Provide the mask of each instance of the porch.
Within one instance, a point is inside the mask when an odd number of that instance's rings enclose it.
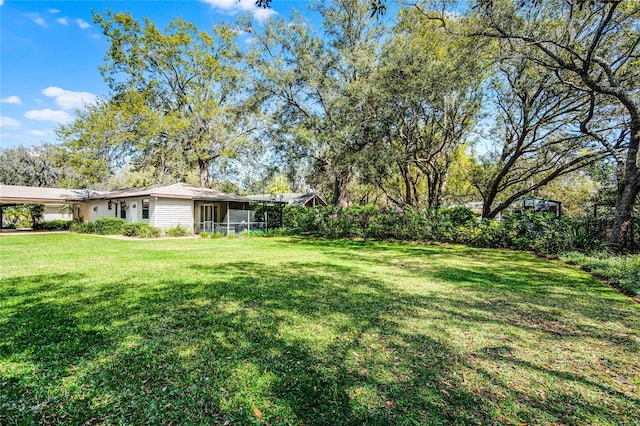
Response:
[[[229,234],[260,231],[266,232],[270,229],[282,227],[282,209],[285,203],[238,201],[222,201],[196,200],[194,204],[194,233],[207,232]]]

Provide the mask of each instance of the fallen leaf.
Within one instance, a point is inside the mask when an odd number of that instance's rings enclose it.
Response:
[[[257,408],[253,408],[253,409],[254,414],[259,418],[257,419],[262,419],[263,417],[263,413]]]

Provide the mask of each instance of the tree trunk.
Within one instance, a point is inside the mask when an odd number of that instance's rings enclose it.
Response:
[[[617,194],[615,216],[612,231],[609,242],[609,247],[612,252],[617,253],[623,252],[629,248],[632,240],[632,216],[633,206],[637,198],[640,187],[640,179],[638,175],[638,154],[640,142],[640,117],[633,117],[631,125],[630,141],[625,164],[625,171],[623,181],[619,182]]]
[[[333,204],[338,207],[348,207],[348,202],[347,189],[352,177],[352,166],[348,166],[335,172],[333,200]]]
[[[414,206],[414,202],[415,202],[414,198],[413,183],[410,174],[410,170],[407,164],[399,164],[401,173],[405,188],[404,203],[408,205]]]
[[[204,188],[208,186],[209,182],[209,162],[208,160],[198,159],[199,172],[200,180],[200,187]]]

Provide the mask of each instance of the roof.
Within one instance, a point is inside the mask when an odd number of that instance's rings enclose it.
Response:
[[[315,197],[317,197],[318,204],[325,205],[327,204],[324,199],[314,192],[309,192],[307,193],[289,193],[274,195],[276,194],[259,194],[247,195],[246,197],[252,200],[259,201],[281,201],[293,206],[304,206]],[[281,195],[281,199],[276,198]]]
[[[149,196],[163,198],[176,198],[211,201],[250,202],[248,198],[225,193],[211,189],[197,187],[183,183],[161,184],[143,187],[139,187],[100,192],[89,190],[70,189],[5,185],[0,185],[0,198],[4,201],[30,202],[39,201],[55,201],[61,202],[68,201],[83,201],[105,199],[112,199]]]
[[[86,198],[93,191],[89,190],[71,189],[44,187],[39,187],[12,185],[0,185],[0,199],[7,201],[55,201],[59,202],[72,201],[80,201]]]
[[[137,197],[146,196],[164,198],[178,198],[198,200],[216,201],[250,202],[248,198],[230,194],[211,189],[198,187],[183,183],[176,183],[172,184],[162,184],[143,187],[130,188],[106,192],[101,194],[97,197],[89,197],[92,199],[107,199]]]
[[[530,200],[541,201],[543,201],[561,204],[561,202],[559,201],[541,197],[533,195],[527,195],[519,197],[514,201]]]

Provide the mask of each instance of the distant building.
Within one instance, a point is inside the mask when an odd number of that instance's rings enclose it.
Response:
[[[528,196],[523,196],[516,199],[509,208],[509,211],[513,213],[524,213],[528,212],[541,213],[553,213],[556,217],[560,217],[562,214],[562,202],[557,201],[530,195]]]
[[[296,193],[274,194],[258,194],[248,195],[245,197],[253,201],[266,202],[275,201],[284,203],[291,206],[302,206],[306,207],[325,206],[328,204],[324,199],[314,192],[309,192],[307,193]]]

